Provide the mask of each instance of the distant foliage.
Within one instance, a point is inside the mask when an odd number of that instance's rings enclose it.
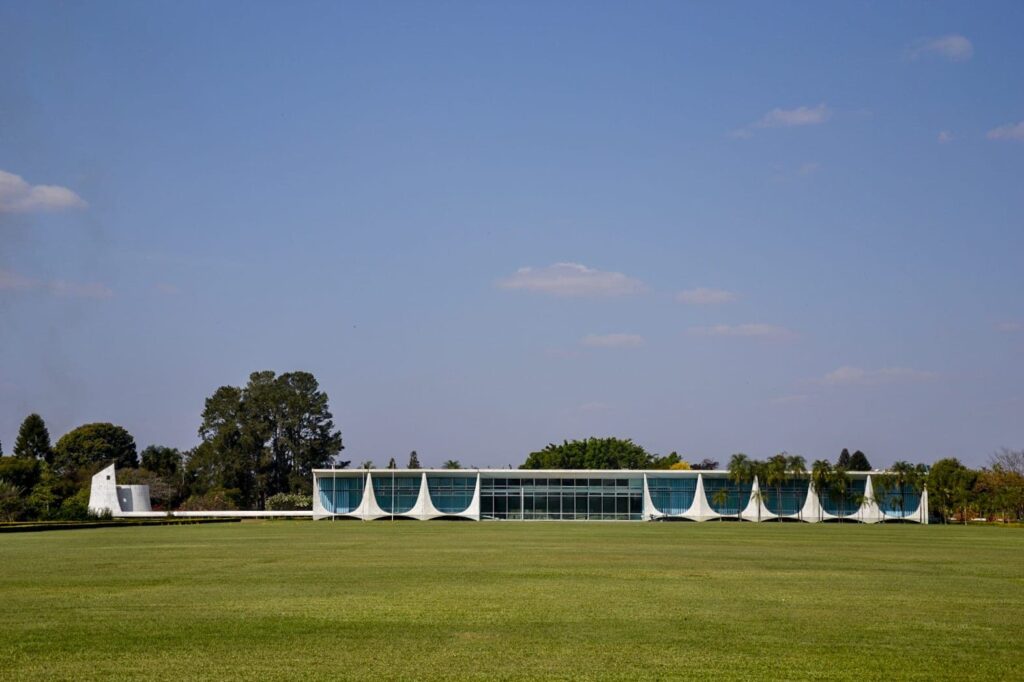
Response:
[[[239,490],[229,490],[221,488],[216,488],[200,494],[195,494],[189,497],[180,505],[179,510],[186,511],[238,510],[237,498],[239,494]]]
[[[462,464],[457,460],[450,459],[445,461],[442,465],[444,469],[454,470],[455,469],[463,469]]]
[[[651,457],[644,448],[628,439],[608,438],[590,438],[586,440],[565,441],[561,444],[550,444],[543,449],[529,454],[521,469],[640,469],[649,468]]]
[[[0,480],[0,521],[8,522],[20,520],[24,513],[26,504],[23,498],[23,490],[19,487],[5,480]]]
[[[412,469],[420,469],[421,467],[418,457],[417,452],[414,450],[410,452],[408,466],[407,468]]]
[[[717,470],[719,467],[719,463],[717,460],[713,460],[709,458],[705,458],[700,462],[692,465],[692,469],[697,470]]]
[[[146,469],[157,474],[169,476],[177,474],[182,465],[183,458],[181,452],[176,448],[154,445],[149,445],[140,453],[141,466]]]
[[[308,510],[312,510],[312,496],[299,493],[279,493],[267,498],[267,509],[274,511],[285,511]]]
[[[865,454],[859,450],[856,451],[852,454],[844,447],[836,462],[836,467],[849,471],[871,471],[872,468]]]
[[[54,448],[53,461],[54,469],[63,474],[68,474],[77,469],[87,469],[95,471],[113,462],[119,468],[138,467],[135,441],[124,428],[108,423],[92,423],[80,426],[60,438]]]

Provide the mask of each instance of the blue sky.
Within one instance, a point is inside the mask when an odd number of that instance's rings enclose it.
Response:
[[[451,457],[476,466],[516,465],[547,442],[592,435],[628,436],[651,450],[724,460],[734,451],[762,457],[784,449],[813,459],[860,447],[876,465],[953,456],[981,465],[998,446],[1024,447],[1024,231],[1024,5],[1018,2],[966,3],[60,3],[32,1],[0,4],[0,440],[9,452],[21,420],[32,410],[45,416],[54,438],[83,421],[114,421],[147,443],[192,447],[204,399],[222,384],[242,384],[251,370],[312,370],[327,390],[351,460],[403,458],[414,448],[428,467]]]

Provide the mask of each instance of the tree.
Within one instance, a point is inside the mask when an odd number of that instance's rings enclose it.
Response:
[[[396,469],[397,467],[396,461],[394,457],[391,457],[387,466],[387,469]]]
[[[692,465],[692,470],[716,470],[719,466],[719,462],[708,458],[704,458],[701,462]]]
[[[725,486],[715,491],[712,496],[712,503],[720,508],[726,507],[724,506],[728,504],[729,491]],[[720,514],[719,518],[720,522],[724,518],[724,514]]]
[[[414,450],[410,452],[409,458],[408,469],[420,469],[421,467],[418,457],[417,452]]]
[[[443,464],[443,469],[462,469],[461,463],[457,460],[448,459]]]
[[[64,476],[80,468],[97,470],[113,462],[118,468],[132,468],[138,465],[135,440],[124,428],[108,423],[91,423],[80,426],[61,437],[54,447],[53,462],[54,468]]]
[[[645,449],[628,439],[608,438],[590,438],[586,440],[563,441],[561,445],[549,444],[542,450],[531,453],[520,469],[642,469],[650,468],[652,459]]]
[[[645,468],[664,470],[670,470],[678,467],[675,466],[685,461],[674,451],[668,455],[662,456],[655,455],[650,458],[648,463]],[[685,466],[688,470],[689,465]]]
[[[350,463],[335,461],[343,446],[340,432],[335,428],[326,393],[320,390],[314,375],[306,372],[294,372],[277,375],[272,371],[252,372],[245,388],[221,386],[206,402],[198,435],[204,440],[190,459],[190,471],[197,487],[193,494],[216,488],[238,491],[238,499],[244,506],[262,508],[267,497],[279,492],[310,492],[312,470],[332,464],[344,468]]]
[[[799,481],[805,480],[807,476],[806,462],[805,458],[799,455],[788,455],[786,465],[787,473],[790,478]],[[802,520],[802,513],[804,505],[797,494],[795,500],[798,519]]]
[[[691,465],[684,460],[682,460],[673,464],[668,468],[671,470],[691,470]]]
[[[844,520],[846,509],[847,493],[849,482],[847,471],[844,467],[837,465],[831,469],[830,475],[826,487],[829,498],[835,502],[839,512],[840,522]]]
[[[847,448],[843,448],[836,462],[836,466],[839,467],[848,468],[850,464],[851,456]]]
[[[182,463],[182,453],[176,448],[154,445],[149,445],[140,453],[141,467],[160,475],[172,476],[178,473]]]
[[[812,466],[810,477],[818,500],[819,517],[819,521],[823,521],[823,512],[822,497],[829,495],[829,489],[833,475],[833,465],[827,460],[816,460]]]
[[[990,457],[990,467],[994,470],[997,466],[1004,471],[1012,473],[1020,476],[1024,476],[1024,450],[1011,450],[1004,447]]]
[[[41,460],[52,462],[53,452],[51,445],[50,436],[44,421],[38,414],[32,413],[25,418],[20,427],[15,443],[13,454],[17,457]]]
[[[21,457],[1,457],[0,462],[0,479],[24,491],[29,491],[40,482],[44,463],[38,460]]]
[[[846,467],[848,471],[855,471],[862,472],[871,471],[871,466],[865,454],[859,450],[857,450],[850,456],[848,466]]]
[[[368,470],[374,468],[374,464],[372,460],[365,460],[367,461],[363,461],[360,465],[360,468]]]
[[[748,456],[742,453],[737,453],[731,456],[728,466],[728,479],[737,486],[751,483],[755,475],[753,463]],[[743,508],[742,505],[742,500],[737,500],[737,518],[741,520]],[[760,505],[758,505],[759,509],[758,515],[760,518]]]
[[[18,520],[25,510],[25,503],[23,499],[23,490],[14,484],[4,480],[0,480],[0,521],[4,521],[9,522]]]
[[[780,453],[770,458],[764,467],[764,477],[763,484],[776,489],[777,508],[776,513],[776,519],[780,522],[783,510],[782,501],[782,487],[787,479],[788,454],[784,453]]]
[[[944,523],[958,508],[963,510],[963,519],[966,524],[966,509],[977,474],[968,469],[955,458],[945,458],[937,461],[933,464],[928,474],[928,486],[930,502],[941,512]]]

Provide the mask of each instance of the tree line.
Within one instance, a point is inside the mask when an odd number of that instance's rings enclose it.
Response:
[[[64,434],[53,446],[44,419],[32,413],[22,422],[11,456],[0,457],[0,520],[86,518],[92,474],[114,462],[119,484],[148,484],[155,509],[248,509],[309,507],[313,468],[348,467],[351,462],[340,459],[343,443],[328,406],[328,397],[311,373],[262,371],[251,374],[245,387],[222,386],[206,399],[198,432],[200,443],[189,451],[153,444],[138,452],[134,438],[124,427],[109,423],[86,423]],[[1003,450],[993,455],[987,467],[972,470],[953,458],[943,458],[929,465],[897,461],[887,472],[873,475],[876,501],[900,508],[904,490],[920,491],[927,485],[932,514],[956,522],[974,518],[1024,520],[1024,451]],[[627,438],[590,438],[552,444],[529,454],[520,469],[719,469],[719,462],[708,458],[692,463],[675,451],[665,455],[654,454]],[[809,467],[803,457],[781,453],[762,461],[736,453],[726,465],[731,479],[738,482],[760,480],[763,495],[775,494],[780,501],[787,480],[808,478],[821,493],[841,501],[848,499],[849,471],[871,471],[871,466],[864,452],[843,450],[834,462],[816,459]],[[416,451],[410,453],[407,468],[422,468]],[[448,469],[462,469],[460,461],[449,459],[442,465]],[[387,468],[397,468],[396,459],[391,457]],[[364,461],[362,468],[374,468],[373,461]]]
[[[251,374],[245,387],[222,386],[206,399],[198,432],[200,444],[188,450],[152,444],[139,453],[134,439],[124,427],[109,423],[86,423],[64,434],[53,446],[43,417],[32,413],[21,423],[12,456],[0,458],[0,520],[86,519],[91,477],[102,468],[115,463],[119,484],[148,484],[155,509],[263,509],[277,500],[285,505],[310,498],[312,469],[329,466],[346,467],[349,463],[338,458],[343,448],[341,432],[335,427],[326,396],[311,373],[262,371]]]
[[[973,519],[1024,521],[1024,451],[1004,449],[992,455],[987,466],[972,470],[955,458],[942,458],[930,464],[897,461],[885,471],[873,475],[873,501],[882,506],[904,511],[907,490],[918,495],[928,487],[930,513],[939,520],[963,522]],[[780,453],[763,460],[753,459],[742,453],[734,454],[726,466],[730,479],[736,483],[750,483],[757,477],[761,496],[774,495],[779,507],[787,484],[795,479],[808,479],[823,498],[834,500],[841,509],[847,503],[856,508],[867,499],[864,494],[852,495],[848,473],[873,471],[864,452],[843,449],[834,462],[820,458],[809,465],[802,456]],[[529,454],[520,469],[718,469],[719,462],[708,459],[693,465],[674,452],[664,456],[652,453],[628,439],[608,438],[591,438],[550,445]],[[715,492],[722,498],[712,503],[724,505],[729,493],[723,489]]]

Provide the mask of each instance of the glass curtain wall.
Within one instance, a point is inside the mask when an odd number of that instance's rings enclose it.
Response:
[[[653,505],[660,513],[676,515],[685,513],[692,505],[695,496],[697,481],[695,477],[690,478],[672,477],[654,477],[648,476],[648,487]]]
[[[826,513],[836,516],[852,516],[859,510],[861,501],[864,495],[866,487],[866,479],[848,479],[845,494],[834,489],[827,489],[819,493],[819,499]]]
[[[703,481],[704,490],[707,501],[714,512],[726,516],[738,516],[746,507],[749,501],[752,489],[752,482],[735,483],[727,478],[712,477],[704,476]],[[718,494],[721,489],[725,491],[724,496]]]
[[[365,482],[365,477],[322,477],[318,479],[320,491],[319,490],[321,505],[330,513],[348,513],[354,511],[359,505],[362,499]]]
[[[881,511],[891,516],[902,517],[912,516],[917,510],[920,504],[920,494],[911,486],[904,486],[900,489],[883,489],[877,487],[877,478],[875,482],[875,493]]]
[[[448,514],[457,514],[465,511],[471,504],[475,489],[476,477],[450,476],[427,476],[428,489],[432,503],[438,511]]]
[[[404,514],[410,512],[415,505],[418,497],[421,480],[421,475],[409,476],[390,476],[385,473],[375,474],[373,476],[373,488],[377,503],[381,510],[389,514]]]
[[[802,510],[808,494],[809,486],[809,479],[792,479],[784,482],[780,485],[763,486],[761,491],[765,505],[770,512],[777,515],[797,515]]]
[[[534,478],[523,476],[503,478],[481,478],[481,518],[528,520],[532,519],[565,520],[641,520],[643,515],[642,478]]]

